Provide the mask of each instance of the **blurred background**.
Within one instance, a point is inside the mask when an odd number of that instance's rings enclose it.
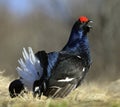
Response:
[[[33,48],[34,52],[36,52],[39,50],[46,50],[47,52],[60,50],[66,43],[68,39],[72,27],[74,23],[78,18],[79,16],[84,15],[93,20],[94,21],[93,25],[93,29],[91,31],[88,36],[90,41],[91,53],[92,58],[93,62],[90,71],[87,76],[87,80],[94,81],[109,81],[116,80],[120,78],[120,73],[119,69],[120,59],[119,57],[120,53],[120,47],[119,49],[120,41],[120,26],[119,28],[120,22],[120,0],[63,0],[0,0],[0,69],[1,71],[5,70],[5,76],[11,76],[15,78],[17,75],[16,68],[18,64],[17,60],[22,56],[21,53],[23,47],[27,47],[29,46]]]

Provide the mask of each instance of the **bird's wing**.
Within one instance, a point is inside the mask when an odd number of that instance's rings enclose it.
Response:
[[[43,73],[43,69],[40,65],[40,62],[34,54],[32,49],[30,46],[28,49],[28,53],[27,51],[24,47],[22,52],[23,58],[21,58],[18,60],[19,64],[19,65],[16,69],[20,77],[21,82],[25,85],[24,86],[28,88],[28,90],[32,90],[33,88],[33,84],[35,80],[39,80]]]
[[[77,86],[80,80],[81,81],[83,79],[86,73],[87,72],[85,67],[84,67],[82,58],[79,56],[68,54],[60,54],[58,60],[57,58],[57,62],[53,69],[52,68],[51,75],[49,81],[48,88],[46,92],[45,91],[44,95],[54,97],[63,97],[69,94],[70,91],[71,93],[71,90],[75,89]]]
[[[57,61],[59,56],[59,52],[53,52],[47,53],[44,51],[39,51],[35,54],[36,56],[40,61],[42,65],[42,66],[44,69],[43,70],[45,74],[45,76],[47,76],[48,79],[51,75],[51,71],[56,64]],[[46,72],[47,70],[47,74]],[[47,77],[45,77],[45,78],[46,78]]]

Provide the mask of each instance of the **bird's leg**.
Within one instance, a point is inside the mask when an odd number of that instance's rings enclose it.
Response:
[[[35,98],[38,93],[39,97],[41,95],[41,91],[40,80],[36,80],[33,85],[33,95]]]

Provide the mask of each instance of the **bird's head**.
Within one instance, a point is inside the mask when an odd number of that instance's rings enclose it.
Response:
[[[92,27],[92,26],[88,24],[93,22],[93,21],[88,19],[86,16],[80,16],[79,18],[75,23],[73,27],[73,29],[78,30],[83,30],[84,33],[88,33]]]

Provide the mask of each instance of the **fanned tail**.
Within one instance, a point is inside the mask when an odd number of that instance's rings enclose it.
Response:
[[[43,70],[41,66],[40,65],[40,61],[35,56],[31,47],[28,47],[28,53],[24,47],[22,52],[23,58],[21,58],[18,60],[19,64],[19,65],[16,69],[20,77],[20,79],[24,85],[28,90],[32,90],[33,88],[33,84],[35,80],[39,80],[41,77],[43,73]]]

